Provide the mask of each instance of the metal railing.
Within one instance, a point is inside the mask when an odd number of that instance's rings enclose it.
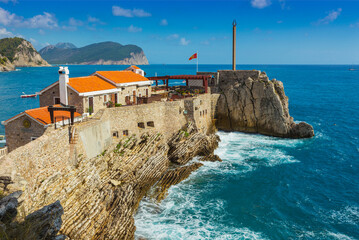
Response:
[[[6,155],[7,155],[8,151],[8,148],[6,147],[2,147],[4,148],[0,148],[0,158],[1,158]]]

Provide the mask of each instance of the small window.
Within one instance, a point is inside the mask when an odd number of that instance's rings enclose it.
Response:
[[[114,135],[112,136],[118,138],[118,131],[114,131],[112,134]]]
[[[147,121],[147,126],[150,127],[154,127],[154,122],[153,121],[149,121],[148,123]]]
[[[104,102],[108,101],[107,100],[107,95],[104,95]]]
[[[207,116],[207,110],[206,108],[205,113]]]
[[[124,130],[123,132],[123,136],[128,136],[128,130]]]
[[[38,138],[39,137],[31,137],[31,141],[32,141]]]
[[[200,110],[200,116],[202,116],[202,112]]]
[[[145,126],[144,122],[139,122],[138,125],[139,128],[145,128]]]
[[[54,104],[60,104],[60,98],[59,97],[55,97],[54,100]]]

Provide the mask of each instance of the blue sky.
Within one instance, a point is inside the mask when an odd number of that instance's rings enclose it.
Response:
[[[187,0],[179,1],[94,1],[48,1],[12,0],[0,0],[0,37],[21,36],[31,41],[38,50],[47,45],[59,42],[70,42],[79,47],[102,41],[114,41],[123,44],[135,44],[142,47],[150,62],[154,64],[171,63],[194,63],[187,60],[194,52],[199,51],[199,64],[231,64],[232,25],[233,19],[237,20],[237,63],[242,64],[359,64],[359,1],[345,1],[273,0],[191,1]]]

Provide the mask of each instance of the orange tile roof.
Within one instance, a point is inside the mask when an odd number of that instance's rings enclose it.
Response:
[[[27,110],[24,112],[27,114],[40,122],[45,125],[50,124],[51,124],[51,120],[49,110],[48,112],[48,107],[42,107],[40,108],[39,108]],[[65,120],[69,118],[70,118],[70,112],[64,111],[54,111],[54,115],[56,123],[57,122],[62,121],[62,117],[64,117]],[[74,117],[78,117],[82,115],[76,112],[75,111]],[[53,105],[56,107],[63,107],[60,105]]]
[[[135,69],[140,69],[140,68],[134,65],[130,66]]]
[[[124,83],[138,82],[145,81],[149,81],[149,79],[139,74],[137,74],[131,71],[97,71],[96,74],[102,76],[107,79],[117,84]]]
[[[100,78],[96,76],[88,76],[84,77],[70,78],[69,81],[68,85],[69,85],[73,88],[80,93],[91,92],[104,90],[115,89],[117,88],[115,86]]]

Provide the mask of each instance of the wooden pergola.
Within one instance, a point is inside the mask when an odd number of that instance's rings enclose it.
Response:
[[[149,81],[150,80],[156,81],[156,86],[158,86],[158,81],[161,81],[162,79],[163,83],[164,85],[165,83],[167,90],[169,85],[169,80],[176,80],[181,79],[186,80],[186,86],[188,86],[188,81],[190,80],[194,80],[203,81],[203,86],[205,90],[205,93],[208,93],[208,80],[213,77],[210,75],[175,75],[169,76],[171,75],[168,75],[164,76],[148,77]]]

